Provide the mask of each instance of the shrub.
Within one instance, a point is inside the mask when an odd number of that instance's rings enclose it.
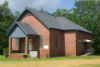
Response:
[[[8,53],[8,47],[7,47],[3,49],[3,55],[7,55]]]

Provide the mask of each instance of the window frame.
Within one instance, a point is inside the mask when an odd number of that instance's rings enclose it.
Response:
[[[43,36],[40,36],[39,39],[39,45],[42,46],[43,44]]]

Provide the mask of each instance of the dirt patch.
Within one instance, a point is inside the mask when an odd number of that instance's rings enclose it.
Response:
[[[61,67],[74,66],[78,66],[83,65],[81,66],[86,65],[95,65],[100,64],[100,60],[98,59],[93,59],[91,60],[87,59],[89,60],[84,59],[81,59],[77,60],[59,60],[55,61],[57,60],[51,61],[38,61],[34,62],[30,61],[16,62],[0,62],[0,67]]]

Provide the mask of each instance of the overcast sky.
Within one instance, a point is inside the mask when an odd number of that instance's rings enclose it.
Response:
[[[74,5],[75,0],[7,0],[9,3],[9,8],[12,10],[13,14],[16,10],[22,12],[20,11],[24,11],[22,10],[26,8],[24,7],[29,7],[39,9],[43,8],[44,9],[50,12],[54,12],[57,8],[62,8],[69,9],[75,6]],[[6,0],[0,0],[0,4],[1,4]]]

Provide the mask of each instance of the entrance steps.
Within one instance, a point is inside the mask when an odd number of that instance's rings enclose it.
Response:
[[[25,55],[21,55],[11,54],[12,55],[7,55],[4,57],[9,58],[27,58],[29,56]]]
[[[82,55],[80,56],[88,56],[93,54],[91,53],[86,53]]]

